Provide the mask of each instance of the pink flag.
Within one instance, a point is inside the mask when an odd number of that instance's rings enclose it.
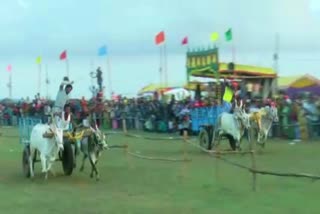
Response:
[[[188,37],[184,37],[181,43],[183,45],[187,45],[188,43]]]
[[[7,67],[7,71],[10,72],[12,71],[12,66],[9,64]]]

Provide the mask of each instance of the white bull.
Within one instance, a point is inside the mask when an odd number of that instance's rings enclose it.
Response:
[[[249,115],[245,113],[244,109],[242,107],[242,102],[241,100],[239,107],[236,102],[235,105],[234,112],[233,114],[224,112],[219,117],[217,121],[216,130],[214,133],[214,138],[212,139],[215,139],[215,135],[218,134],[217,138],[217,142],[214,146],[218,146],[220,142],[222,136],[226,136],[229,140],[232,148],[235,151],[236,147],[240,150],[241,139],[244,134],[245,129],[248,129],[250,126]]]
[[[250,131],[257,136],[256,137],[257,143],[264,147],[270,130],[272,126],[273,122],[279,122],[277,108],[274,106],[270,106],[272,107],[267,106],[258,110],[253,110],[250,112],[251,122],[251,126]]]
[[[40,159],[42,167],[42,173],[45,173],[45,179],[49,178],[48,177],[48,173],[51,169],[53,162],[57,159],[59,151],[63,150],[63,133],[64,127],[58,127],[54,121],[51,125],[45,124],[38,124],[33,127],[30,138],[30,154],[29,158],[30,168],[30,174],[32,179],[34,176],[33,164],[33,160],[35,156],[36,151],[39,152]],[[44,137],[44,135],[52,132],[53,136],[52,138]],[[65,124],[70,122],[70,116],[67,121],[62,120]]]

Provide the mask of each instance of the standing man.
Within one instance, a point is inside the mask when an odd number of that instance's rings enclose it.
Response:
[[[97,78],[97,82],[99,87],[99,91],[102,91],[102,85],[103,81],[101,68],[99,67],[98,67],[96,76]]]
[[[73,81],[69,81],[69,79],[68,77],[64,77],[62,82],[60,85],[59,90],[57,94],[55,102],[52,110],[54,118],[55,116],[56,122],[62,115],[63,110],[64,112],[64,108],[67,103],[69,99],[69,95],[73,88],[72,85],[74,83]]]

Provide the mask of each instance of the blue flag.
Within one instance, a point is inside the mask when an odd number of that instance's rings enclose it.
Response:
[[[100,47],[98,51],[98,55],[100,56],[104,56],[107,55],[107,48],[105,44],[104,46]]]

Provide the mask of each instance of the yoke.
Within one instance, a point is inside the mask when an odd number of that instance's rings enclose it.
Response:
[[[74,134],[70,131],[64,131],[63,136],[65,138],[73,143],[74,143],[79,140],[80,140],[85,137],[87,137],[93,134],[92,130],[88,128],[74,133]],[[45,138],[53,138],[54,134],[51,132],[47,132],[43,134],[44,139]]]

